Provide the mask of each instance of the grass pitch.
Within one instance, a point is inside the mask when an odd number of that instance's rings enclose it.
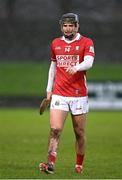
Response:
[[[83,174],[76,174],[74,171],[75,154],[74,149],[74,136],[71,121],[69,116],[67,120],[61,137],[57,161],[55,173],[54,175],[48,175],[39,172],[38,168],[38,164],[42,161],[46,161],[47,149],[47,142],[49,127],[49,111],[45,112],[41,117],[37,109],[5,109],[1,108],[0,111],[0,178],[3,179],[121,179],[122,177],[122,129],[121,131],[122,123],[122,112],[89,112],[87,124],[87,148],[85,160],[85,165],[84,169]]]

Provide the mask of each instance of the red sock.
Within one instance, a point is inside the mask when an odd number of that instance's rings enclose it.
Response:
[[[83,163],[84,157],[84,153],[83,155],[79,154],[77,154],[76,159],[76,164],[78,165],[82,165]]]
[[[55,152],[53,153],[49,153],[48,156],[48,162],[51,163],[55,164],[56,158],[56,153]]]

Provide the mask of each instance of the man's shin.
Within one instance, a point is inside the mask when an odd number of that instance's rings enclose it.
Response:
[[[48,149],[48,163],[53,163],[54,164],[56,160],[57,150],[59,142],[60,134],[61,134],[61,130],[59,129],[54,129],[52,128],[50,132],[49,140]]]

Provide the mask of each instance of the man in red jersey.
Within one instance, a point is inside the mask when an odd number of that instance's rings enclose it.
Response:
[[[58,144],[59,144],[59,139],[66,119],[69,111],[71,114],[72,122],[76,139],[75,147],[76,151],[76,155],[75,170],[77,173],[81,173],[83,168],[83,162],[85,154],[85,143],[86,145],[85,133],[86,115],[88,112],[88,94],[86,80],[86,71],[92,67],[94,59],[94,48],[93,41],[90,39],[81,35],[78,31],[79,29],[79,20],[77,15],[73,13],[67,13],[62,16],[60,22],[61,29],[63,36],[53,40],[51,46],[51,63],[49,71],[47,87],[47,99],[51,100],[50,109],[50,132],[48,146],[48,156],[47,163],[40,163],[39,167],[41,171],[48,173],[54,173],[54,169],[56,160]]]

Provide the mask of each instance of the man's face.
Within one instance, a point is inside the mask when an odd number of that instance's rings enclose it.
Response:
[[[61,32],[62,31],[64,35],[69,36],[73,34],[75,36],[78,31],[79,26],[77,23],[76,25],[72,23],[67,22],[69,23],[64,23],[61,28]]]

